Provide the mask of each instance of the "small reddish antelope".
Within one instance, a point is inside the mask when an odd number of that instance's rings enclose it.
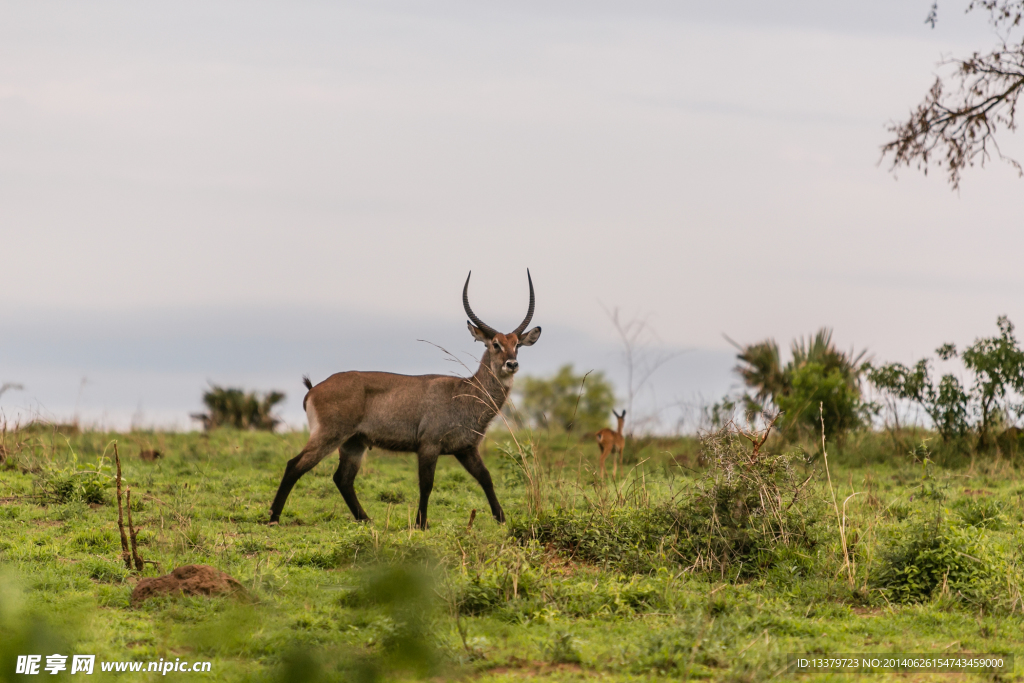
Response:
[[[620,458],[624,450],[624,444],[625,442],[623,434],[624,420],[626,413],[624,409],[620,415],[613,410],[613,414],[616,416],[618,425],[617,431],[605,428],[596,433],[595,437],[601,449],[601,453],[599,459],[599,467],[601,471],[602,478],[605,472],[605,462],[608,455],[613,454],[617,451]],[[613,475],[617,475],[617,459],[613,458]]]
[[[490,475],[477,450],[489,423],[502,408],[512,388],[514,374],[518,371],[517,353],[521,346],[533,346],[542,334],[539,326],[523,334],[534,313],[534,290],[528,270],[529,304],[524,321],[513,331],[505,335],[484,323],[473,312],[468,301],[468,276],[463,291],[463,302],[471,335],[486,346],[477,372],[468,378],[439,375],[408,376],[383,372],[350,371],[334,374],[314,387],[308,378],[303,378],[308,390],[303,402],[311,434],[301,453],[289,461],[270,511],[270,524],[277,524],[288,496],[298,479],[334,450],[339,449],[340,463],[333,480],[356,520],[369,520],[356,495],[353,484],[368,445],[395,451],[416,452],[418,459],[420,496],[416,524],[421,530],[427,528],[427,507],[439,455],[453,454],[482,487],[497,522],[505,522],[505,515],[497,499]]]

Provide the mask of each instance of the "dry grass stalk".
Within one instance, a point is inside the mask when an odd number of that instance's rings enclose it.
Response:
[[[837,521],[844,558],[844,564],[843,568],[847,573],[848,583],[852,589],[855,585],[855,568],[851,560],[845,532],[845,513],[846,505],[852,496],[848,497],[844,503],[842,516],[840,513],[834,489],[832,483],[828,463],[825,439],[825,430],[823,416],[823,403],[819,402],[819,411],[822,427],[822,451],[829,488],[832,499]]]
[[[122,558],[128,571],[132,569],[132,557],[129,547],[129,542],[124,525],[122,499],[122,477],[121,464],[118,451],[117,443],[115,441],[114,446],[114,451],[116,466],[116,492],[118,508],[118,523],[122,552]]]
[[[129,486],[126,492],[126,498],[128,510],[128,520],[129,534],[131,546],[131,554],[136,570],[142,572],[144,563],[138,553],[137,546],[137,530],[133,524],[131,509],[131,491]]]

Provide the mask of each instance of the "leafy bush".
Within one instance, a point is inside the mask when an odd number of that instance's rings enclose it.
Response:
[[[418,567],[410,565],[386,566],[373,568],[366,573],[359,588],[347,596],[347,604],[354,606],[374,606],[384,611],[393,625],[381,639],[379,659],[367,663],[378,672],[408,670],[421,678],[436,673],[439,661],[431,629],[431,619],[435,598],[431,577]]]
[[[777,560],[779,551],[785,548],[810,548],[817,544],[819,526],[824,517],[824,501],[817,489],[811,486],[811,475],[796,472],[802,453],[773,454],[762,450],[767,439],[766,432],[744,433],[732,427],[705,435],[701,438],[702,457],[708,466],[703,478],[679,507],[676,516],[678,541],[673,549],[682,562],[690,562],[694,568],[721,573],[737,565],[737,575],[754,575],[772,567]]]
[[[929,360],[923,359],[910,368],[900,363],[891,363],[878,367],[870,367],[867,372],[868,380],[882,393],[896,399],[913,401],[919,404],[932,421],[935,428],[946,442],[956,437],[962,437],[969,431],[968,406],[969,398],[958,378],[950,374],[944,375],[937,386],[933,384],[929,372]],[[893,415],[899,415],[893,403]]]
[[[69,645],[73,640],[66,631],[68,624],[28,609],[24,605],[24,598],[20,591],[12,585],[15,577],[5,571],[0,584],[0,671],[0,681],[25,680],[23,675],[15,674],[17,658],[28,653],[42,653],[67,652],[74,649]]]
[[[512,520],[509,525],[510,535],[522,541],[534,540],[553,547],[569,558],[628,573],[646,573],[664,564],[665,547],[675,544],[675,516],[670,506],[655,508],[625,508],[613,509],[603,513],[583,510],[559,510],[542,514],[533,520]]]
[[[71,460],[65,467],[59,467],[51,463],[44,467],[36,480],[36,484],[46,496],[58,503],[81,503],[102,504],[107,501],[107,489],[110,484],[109,466],[102,456],[95,464],[79,467],[77,454],[71,450]]]
[[[461,589],[457,602],[460,613],[469,615],[484,614],[514,599],[527,599],[533,594],[535,586],[535,577],[533,571],[527,566],[510,566],[502,562],[493,562],[482,570],[471,572],[469,579]]]
[[[881,554],[881,560],[871,579],[873,586],[881,590],[889,601],[903,603],[924,602],[940,593],[977,604],[996,606],[1013,592],[1020,596],[1019,573],[1006,553],[986,542],[984,531],[974,526],[959,524],[954,520],[941,515],[927,520],[917,519],[892,533]],[[1008,585],[1016,590],[1008,591]]]
[[[614,388],[601,372],[592,372],[585,376],[576,374],[573,370],[573,365],[564,365],[553,377],[547,379],[526,377],[522,381],[520,390],[522,397],[519,407],[535,427],[546,429],[554,427],[569,431],[577,428],[582,431],[596,431],[606,426],[609,413],[615,405]]]
[[[864,407],[860,398],[860,391],[850,384],[839,369],[835,368],[827,371],[823,364],[812,362],[792,370],[790,391],[777,397],[777,405],[783,413],[782,421],[784,429],[801,432],[806,435],[821,430],[823,421],[827,437],[839,438],[863,423]]]
[[[930,359],[922,359],[911,368],[899,363],[891,363],[868,369],[868,378],[883,394],[893,399],[907,400],[918,404],[927,414],[945,441],[964,436],[973,429],[981,445],[991,445],[1005,418],[1019,420],[1024,414],[1024,403],[1020,401],[1024,386],[1024,354],[1014,334],[1014,326],[1005,315],[996,319],[1000,335],[978,339],[960,354],[952,343],[937,348],[936,353],[941,360],[950,360],[959,356],[973,378],[968,390],[954,374],[944,374],[936,386],[930,375]]]
[[[578,664],[582,661],[578,650],[579,640],[569,632],[559,631],[552,636],[544,648],[549,662],[556,664]]]
[[[772,567],[783,548],[809,548],[817,544],[818,529],[824,517],[824,502],[817,489],[809,486],[811,477],[797,472],[798,454],[767,454],[733,428],[706,435],[702,440],[703,459],[709,464],[704,477],[680,502],[657,506],[625,505],[603,509],[554,510],[530,519],[513,519],[508,527],[512,536],[523,541],[535,541],[553,548],[569,558],[629,574],[650,572],[671,562],[698,571],[722,572],[738,566],[737,575],[752,576]],[[753,435],[756,443],[765,435]]]
[[[969,498],[962,498],[954,503],[952,507],[963,524],[979,528],[997,530],[1003,528],[1005,520],[1001,510],[1001,506],[997,500],[990,498],[973,499]]]
[[[241,429],[273,431],[281,420],[272,414],[274,407],[285,400],[285,394],[278,391],[272,391],[265,394],[259,394],[255,392],[247,392],[237,388],[225,388],[214,385],[203,394],[203,402],[209,412],[193,414],[193,419],[199,420],[204,424],[204,429],[209,430],[224,426]]]

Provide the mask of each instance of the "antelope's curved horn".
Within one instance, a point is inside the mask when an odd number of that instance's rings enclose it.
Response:
[[[463,302],[465,311],[473,324],[487,335],[492,337],[498,334],[496,330],[486,324],[473,312],[469,303],[468,294],[468,287],[471,275],[471,270],[464,285],[463,298]]]
[[[535,300],[534,290],[530,273],[528,268],[529,296],[529,304],[526,316],[520,325],[511,333],[518,336],[522,334],[531,321],[534,312]]]

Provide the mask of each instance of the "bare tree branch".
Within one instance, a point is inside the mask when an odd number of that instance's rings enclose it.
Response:
[[[1021,25],[1024,14],[1024,0],[972,0],[966,10],[983,9],[989,11],[991,24],[1005,34],[997,48],[988,54],[974,53],[969,59],[953,59],[942,63],[955,68],[946,80],[939,76],[921,103],[914,109],[907,120],[889,125],[888,130],[895,137],[882,147],[882,160],[891,155],[891,170],[895,172],[901,166],[914,166],[926,174],[931,166],[944,169],[952,188],[958,190],[963,170],[976,164],[984,167],[993,152],[1024,176],[1024,169],[1019,162],[1003,155],[995,137],[1001,130],[1015,131],[1018,100],[1024,88],[1024,43],[1010,43],[1008,37],[1009,31]],[[935,25],[937,6],[933,6],[926,22]]]
[[[622,317],[618,308],[610,310],[604,309],[620,338],[622,349],[622,357],[627,376],[627,412],[630,416],[630,434],[639,422],[636,417],[633,405],[635,398],[659,369],[666,363],[680,355],[681,351],[671,352],[657,349],[657,335],[646,319],[639,317],[634,317],[627,320]],[[648,416],[646,420],[650,421],[654,416]]]

